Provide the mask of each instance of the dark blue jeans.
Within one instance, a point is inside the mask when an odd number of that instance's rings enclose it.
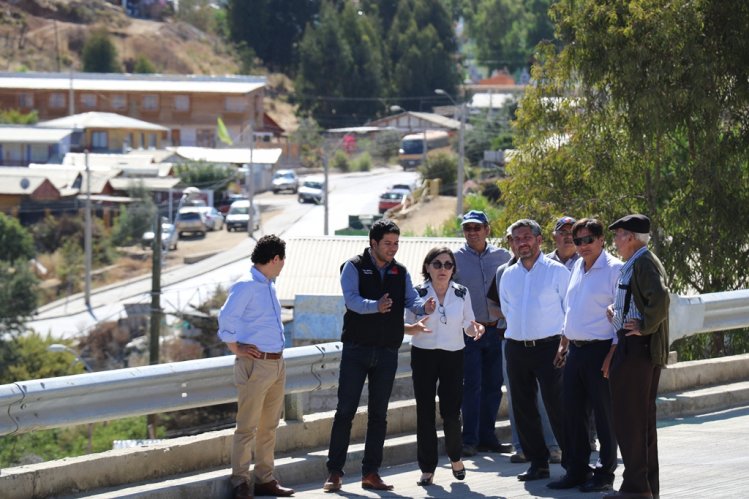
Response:
[[[464,445],[476,446],[480,445],[495,446],[499,443],[495,433],[495,425],[502,395],[501,389],[503,382],[502,357],[502,341],[496,328],[487,326],[486,333],[477,342],[466,336],[464,354],[464,390],[462,406],[463,424],[462,436]]]
[[[362,466],[362,475],[378,471],[383,459],[383,449],[387,426],[387,410],[398,362],[398,348],[368,346],[344,342],[339,375],[338,401],[331,434],[327,463],[328,471],[342,473],[345,463],[349,445],[352,422],[358,408],[364,383],[368,379],[369,398],[368,409],[368,422]]]

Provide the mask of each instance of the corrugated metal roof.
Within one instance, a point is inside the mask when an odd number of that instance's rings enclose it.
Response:
[[[276,164],[282,153],[282,149],[278,148],[262,149],[238,148],[229,148],[219,149],[199,147],[191,147],[186,146],[182,147],[171,148],[179,156],[194,161],[203,161],[215,163],[243,164],[250,163],[250,157],[253,164]]]
[[[162,126],[115,113],[99,112],[88,112],[38,123],[43,126],[65,127],[79,129],[87,129],[91,128],[106,129],[129,129],[167,132],[169,129]]]
[[[62,73],[8,73],[0,72],[0,89],[56,90],[67,91],[72,87],[74,91],[94,91],[167,93],[174,94],[187,93],[246,94],[265,86],[265,78],[257,76],[214,76],[192,75],[144,75],[122,74]]]
[[[32,144],[36,143],[43,144],[53,144],[61,142],[64,138],[72,134],[73,130],[70,128],[44,128],[36,126],[0,125],[0,143],[9,143]]]
[[[319,237],[288,238],[286,248],[286,264],[276,283],[278,296],[283,306],[293,306],[295,295],[342,295],[340,284],[340,266],[348,259],[363,252],[369,245],[368,236],[319,236]],[[463,246],[465,240],[461,238],[445,238],[401,237],[396,260],[407,267],[412,278],[414,285],[422,282],[421,270],[424,258],[429,250],[437,246],[446,246],[454,251]]]

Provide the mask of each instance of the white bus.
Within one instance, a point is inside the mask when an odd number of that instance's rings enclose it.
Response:
[[[423,158],[427,153],[437,149],[449,147],[449,136],[446,131],[428,130],[427,131],[407,135],[402,138],[399,153],[399,163],[405,170],[418,167],[422,162]]]

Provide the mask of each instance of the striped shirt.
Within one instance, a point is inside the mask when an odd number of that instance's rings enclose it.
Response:
[[[634,264],[637,259],[648,250],[647,246],[643,246],[635,252],[632,256],[621,268],[621,274],[618,281],[617,293],[614,304],[614,317],[612,323],[616,331],[618,331],[623,328],[623,324],[629,320],[634,319],[642,320],[642,315],[635,304],[630,297],[630,306],[625,318],[623,314],[625,306],[625,301],[630,282],[632,277]]]

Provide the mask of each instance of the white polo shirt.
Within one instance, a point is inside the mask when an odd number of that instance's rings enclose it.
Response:
[[[541,252],[532,268],[527,271],[520,260],[505,270],[500,283],[500,295],[501,309],[507,320],[507,327],[505,338],[521,341],[537,340],[560,334],[564,325],[565,298],[570,276],[569,271],[560,263],[552,260]]]
[[[603,250],[589,270],[585,272],[583,258],[579,259],[574,265],[566,297],[565,323],[563,333],[568,339],[585,341],[594,340],[607,340],[612,339],[616,342],[616,330],[606,317],[606,308],[613,303],[616,295],[618,279],[623,262]]]

